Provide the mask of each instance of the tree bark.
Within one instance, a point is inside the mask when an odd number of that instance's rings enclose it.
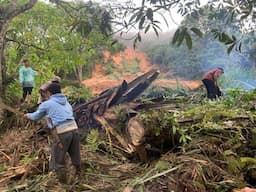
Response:
[[[79,65],[75,67],[76,78],[78,81],[80,86],[81,84],[82,86],[83,74],[83,66],[81,65]]]

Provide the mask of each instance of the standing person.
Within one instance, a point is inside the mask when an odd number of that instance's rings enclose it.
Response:
[[[34,87],[34,78],[36,74],[37,76],[37,72],[33,70],[30,66],[29,61],[26,59],[24,59],[23,62],[23,66],[20,67],[19,72],[19,79],[21,86],[22,84],[23,92],[22,102],[23,104],[26,100],[27,97],[27,101],[30,105],[31,99],[31,97],[32,91]]]
[[[72,163],[74,167],[74,171],[71,176],[74,178],[80,174],[81,167],[80,146],[80,138],[77,125],[74,119],[71,105],[68,103],[67,99],[61,92],[61,88],[59,84],[55,83],[51,83],[47,88],[47,94],[49,99],[40,104],[36,112],[24,114],[24,118],[32,120],[37,120],[45,116],[52,121],[47,125],[50,129],[52,139],[51,154],[51,159],[54,163],[53,167],[50,167],[49,169],[56,172],[58,177],[59,181],[66,183],[67,179],[65,163],[65,156],[67,151],[71,159]]]
[[[222,93],[219,88],[217,84],[217,80],[224,72],[223,68],[218,67],[218,68],[212,70],[207,72],[203,75],[203,79],[202,81],[204,84],[206,88],[207,92],[207,97],[210,99],[216,99],[218,97],[222,96]]]
[[[42,85],[39,89],[39,96],[37,104],[39,105],[40,104],[48,99],[47,92],[47,87],[52,83],[59,83],[61,82],[61,78],[57,76],[54,77],[54,78],[47,82]]]

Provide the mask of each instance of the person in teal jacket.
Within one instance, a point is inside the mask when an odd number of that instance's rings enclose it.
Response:
[[[31,100],[32,89],[33,90],[35,84],[34,82],[34,78],[37,74],[37,72],[32,69],[29,65],[29,61],[26,59],[24,59],[23,62],[23,66],[20,67],[19,72],[19,81],[23,89],[23,92],[22,103],[26,101],[26,97],[29,104]]]

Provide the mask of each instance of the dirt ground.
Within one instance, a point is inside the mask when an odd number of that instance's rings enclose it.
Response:
[[[181,86],[185,88],[192,89],[198,88],[201,84],[201,81],[197,80],[193,81],[184,80],[179,78],[165,78],[171,76],[171,71],[161,71],[157,65],[150,63],[148,58],[146,54],[141,52],[136,51],[132,48],[128,48],[124,50],[124,51],[114,55],[111,55],[107,52],[104,53],[106,60],[112,59],[115,69],[111,74],[106,75],[104,72],[105,67],[101,65],[96,65],[91,78],[84,80],[83,83],[86,86],[91,88],[93,93],[97,94],[108,88],[119,85],[124,79],[129,82],[139,76],[153,69],[158,69],[161,74],[159,78],[155,81],[154,81],[153,85],[160,85],[164,87],[176,88],[177,86]],[[138,66],[133,66],[137,64],[136,61],[139,63]],[[133,67],[133,71],[131,68]]]

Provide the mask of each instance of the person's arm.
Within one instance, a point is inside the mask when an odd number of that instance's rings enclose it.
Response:
[[[38,75],[38,72],[34,70],[33,71],[34,76]]]
[[[217,81],[217,79],[221,76],[222,72],[223,71],[217,70],[216,70],[213,75],[215,81]]]
[[[38,72],[31,68],[30,68],[33,76],[39,75],[38,74]]]
[[[22,66],[19,70],[19,81],[21,85],[23,82],[24,77],[23,74],[23,69]]]
[[[26,115],[28,119],[33,120],[37,120],[45,116],[47,111],[47,109],[45,103],[43,103],[40,105],[39,106],[38,110],[33,113],[27,113]]]

